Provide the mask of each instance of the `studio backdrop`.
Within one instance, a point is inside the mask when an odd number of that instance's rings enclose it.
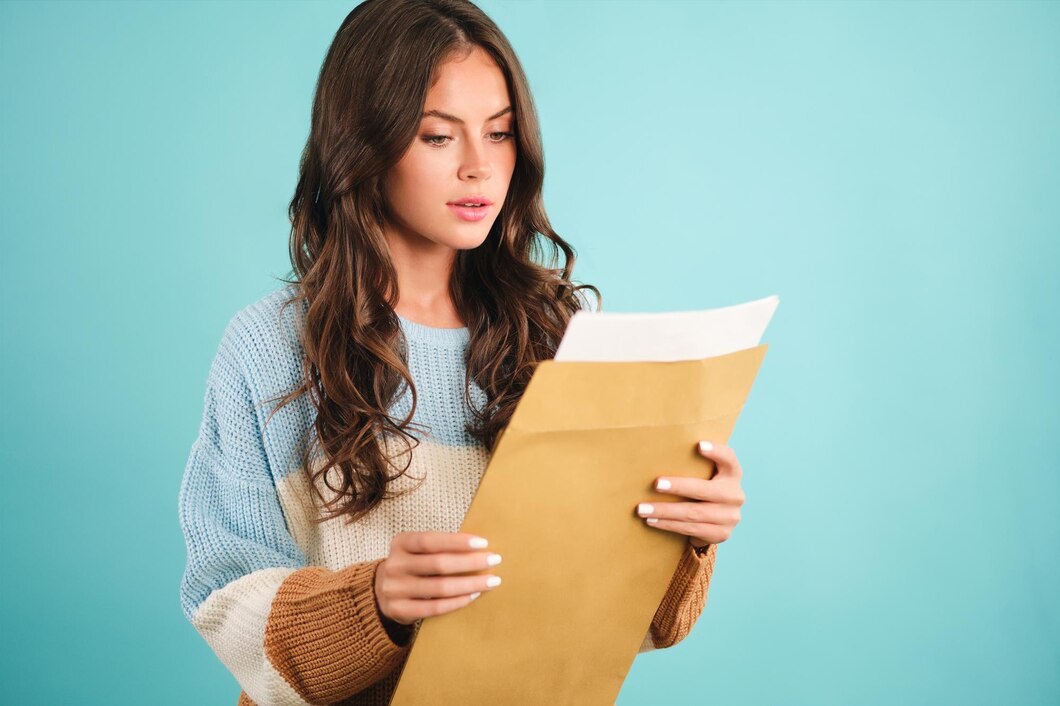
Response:
[[[553,228],[576,247],[575,278],[599,286],[608,311],[704,310],[777,294],[782,301],[766,335],[770,352],[729,443],[740,454],[747,497],[738,529],[720,546],[706,607],[686,640],[636,657],[618,704],[1054,704],[1060,701],[1060,404],[1060,130],[1060,4],[1053,2],[783,2],[484,0],[480,5],[509,37],[531,81],[546,151],[545,203]],[[240,686],[181,614],[179,590],[186,552],[177,517],[178,486],[201,418],[207,371],[226,324],[236,311],[274,289],[289,272],[287,211],[309,127],[312,94],[324,53],[352,2],[73,2],[8,0],[0,4],[0,207],[3,394],[0,493],[2,539],[0,702],[15,705],[235,704]]]

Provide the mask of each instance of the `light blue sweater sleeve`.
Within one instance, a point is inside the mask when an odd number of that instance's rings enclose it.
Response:
[[[209,370],[201,424],[187,461],[179,495],[179,517],[187,548],[187,562],[180,589],[182,610],[190,622],[209,594],[255,571],[275,567],[296,568],[306,567],[306,559],[287,529],[263,441],[263,412],[256,407],[241,354],[249,344],[243,319],[237,314],[228,324]]]
[[[411,644],[397,644],[387,631],[374,598],[374,574],[378,561],[354,561],[336,569],[313,564],[292,534],[282,496],[283,464],[298,460],[301,434],[311,422],[301,407],[277,411],[266,428],[265,423],[275,397],[301,369],[291,341],[290,319],[280,319],[281,292],[239,311],[228,323],[209,370],[202,419],[187,462],[179,494],[179,519],[187,548],[187,561],[180,587],[180,600],[186,617],[236,679],[252,704],[295,706],[342,701],[393,675]]]

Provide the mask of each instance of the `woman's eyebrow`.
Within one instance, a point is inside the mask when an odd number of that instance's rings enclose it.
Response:
[[[459,124],[464,124],[464,120],[448,113],[435,109],[423,112],[422,117],[436,117]],[[487,121],[492,120],[512,111],[511,106],[508,106],[488,118]]]

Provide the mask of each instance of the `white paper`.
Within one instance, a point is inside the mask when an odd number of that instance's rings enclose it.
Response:
[[[758,346],[779,302],[777,294],[757,300],[709,310],[651,313],[634,313],[578,311],[572,317],[555,355],[556,361],[672,361],[704,359]]]

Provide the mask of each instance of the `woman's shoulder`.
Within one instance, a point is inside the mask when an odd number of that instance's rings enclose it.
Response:
[[[240,308],[228,321],[223,337],[222,346],[227,346],[241,363],[246,375],[253,380],[286,384],[292,376],[300,373],[304,353],[300,337],[301,327],[305,312],[305,303],[297,298],[297,285],[287,284]],[[275,387],[271,383],[255,387]]]

